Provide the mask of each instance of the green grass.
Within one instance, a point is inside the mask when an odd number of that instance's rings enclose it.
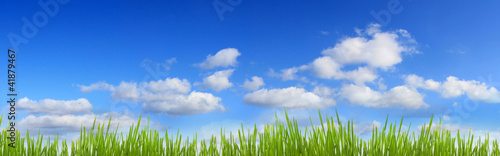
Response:
[[[275,124],[265,126],[263,133],[258,133],[256,125],[245,133],[243,125],[239,131],[226,136],[221,127],[221,138],[212,137],[208,140],[201,140],[199,145],[196,134],[192,141],[188,138],[183,141],[178,129],[175,136],[167,131],[164,136],[159,136],[159,131],[150,129],[149,122],[141,130],[140,125],[140,117],[137,125],[131,125],[128,134],[124,134],[116,129],[110,131],[111,117],[107,124],[95,122],[89,130],[82,126],[79,138],[70,143],[65,140],[59,142],[59,137],[46,139],[38,132],[37,137],[27,131],[26,138],[20,138],[20,132],[16,130],[16,148],[8,147],[7,132],[5,128],[0,134],[0,155],[7,156],[27,155],[31,156],[44,155],[74,155],[87,156],[128,155],[132,156],[145,155],[199,155],[203,156],[210,155],[322,155],[388,155],[393,156],[406,155],[410,156],[415,155],[500,155],[498,140],[490,141],[488,134],[482,139],[474,140],[474,135],[469,131],[467,135],[459,132],[454,136],[449,130],[441,129],[441,120],[436,128],[424,125],[421,131],[417,134],[408,130],[402,130],[403,117],[399,123],[387,123],[380,129],[374,126],[371,137],[367,142],[354,133],[352,121],[342,124],[337,113],[335,121],[333,117],[326,117],[326,126],[315,126],[311,123],[311,127],[306,127],[304,131],[299,130],[296,120],[290,120],[285,109],[286,124],[276,118]],[[318,111],[322,125],[324,121],[319,111]],[[432,116],[428,125],[432,125],[433,121]]]

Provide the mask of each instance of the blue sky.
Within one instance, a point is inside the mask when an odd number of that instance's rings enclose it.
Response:
[[[130,124],[138,119],[139,114],[149,117],[158,129],[180,130],[188,135],[196,132],[217,133],[220,126],[238,128],[240,123],[247,125],[272,123],[275,110],[282,114],[284,106],[305,126],[309,125],[308,115],[318,124],[317,110],[333,115],[336,107],[344,120],[353,119],[359,126],[358,133],[364,133],[366,128],[383,122],[388,114],[392,121],[405,117],[405,124],[420,125],[428,121],[431,115],[442,117],[450,129],[472,129],[480,132],[489,131],[500,138],[500,127],[495,120],[500,114],[500,91],[500,74],[497,69],[500,19],[496,1],[392,1],[234,1],[134,1],[68,1],[42,0],[41,3],[52,4],[47,12],[37,1],[4,1],[0,8],[2,25],[0,43],[5,47],[18,50],[17,68],[18,72],[17,87],[19,95],[18,107],[21,118],[17,120],[22,128],[41,129],[48,134],[57,130],[70,136],[95,116],[103,120],[110,116],[117,117],[115,121]],[[37,29],[34,33],[25,26],[32,24]],[[7,113],[7,107],[3,107],[3,114]]]

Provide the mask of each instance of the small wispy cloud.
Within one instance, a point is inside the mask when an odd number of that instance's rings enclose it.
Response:
[[[458,49],[451,49],[447,51],[448,53],[459,54],[465,54],[466,52],[466,51],[460,48],[456,48]]]

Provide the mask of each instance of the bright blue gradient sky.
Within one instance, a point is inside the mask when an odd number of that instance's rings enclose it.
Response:
[[[82,1],[72,0],[65,4],[58,4],[58,12],[53,16],[47,16],[48,22],[39,28],[33,37],[23,36],[23,16],[31,22],[38,11],[47,14],[36,1],[2,1],[0,7],[1,34],[0,43],[4,49],[13,48],[18,51],[17,65],[19,98],[28,98],[18,103],[20,113],[18,121],[23,128],[41,129],[48,133],[58,130],[69,135],[77,131],[79,126],[96,115],[101,119],[118,116],[116,122],[125,123],[137,120],[139,114],[149,117],[158,129],[181,130],[189,135],[197,131],[209,134],[211,129],[217,134],[217,127],[238,127],[241,122],[247,125],[271,123],[275,111],[282,112],[285,106],[304,126],[310,125],[308,116],[312,117],[315,124],[319,124],[317,114],[318,108],[332,116],[336,107],[344,120],[353,119],[359,126],[358,133],[366,133],[365,127],[384,122],[387,114],[391,122],[404,116],[406,125],[412,122],[412,129],[428,121],[431,115],[442,117],[450,129],[472,129],[481,132],[488,131],[500,138],[500,126],[496,120],[500,113],[500,93],[495,89],[500,87],[500,74],[497,69],[500,45],[500,21],[499,1],[426,1],[416,0],[382,1],[337,0],[331,1],[253,1],[243,0],[238,4],[231,5],[228,1],[130,1]],[[340,64],[342,72],[349,72],[364,66],[374,77],[357,84],[352,80],[363,76],[354,74],[350,78],[339,76],[339,73],[327,73],[335,67],[327,63],[313,65],[317,58],[331,58],[321,52],[351,39],[375,40],[372,34],[384,34],[397,35],[396,43],[399,47],[414,48],[409,50],[396,50],[396,55],[401,61],[381,67],[366,62],[385,62],[389,57],[366,57],[365,52],[377,53],[391,48],[388,39],[373,43],[378,49],[367,48],[351,59],[362,59],[353,63],[343,63],[337,57],[329,60]],[[117,86],[121,84],[156,82],[175,79],[185,80],[190,89],[181,93],[172,90],[163,93],[174,96],[185,97],[194,92],[206,97],[220,98],[215,102],[180,100],[176,97],[164,99],[151,99],[139,90],[139,97],[130,97]],[[237,57],[224,56],[227,65],[206,69],[200,64],[224,49]],[[388,4],[397,4],[398,12],[390,14],[391,20],[380,21],[370,13],[388,12]],[[265,84],[251,90],[242,87],[246,79],[251,81],[253,76],[261,78]],[[24,37],[28,42],[16,45],[11,43],[11,33]],[[232,8],[219,16],[213,2]],[[286,77],[280,72],[294,67],[297,72],[291,77]],[[73,107],[81,97],[92,106]],[[220,71],[226,71],[213,81],[203,80]],[[411,83],[407,80],[412,76],[423,79],[424,83]],[[439,87],[432,88],[425,85],[426,80],[438,83]],[[101,88],[88,91],[83,89],[93,84]],[[389,91],[398,86],[412,93],[405,94],[400,90]],[[346,91],[348,87],[362,89],[351,93]],[[203,108],[204,104],[219,107],[215,109]],[[370,90],[362,96],[355,94],[363,90]],[[408,99],[417,101],[415,105],[408,105]],[[363,96],[370,99],[357,103]],[[446,81],[451,76],[456,77],[455,81]],[[327,90],[329,94],[319,92],[320,88]],[[7,107],[2,107],[3,114],[7,113]],[[183,109],[166,110],[177,106]],[[224,61],[213,59],[216,64]],[[153,109],[159,105],[165,109]],[[402,35],[412,34],[408,39]],[[377,32],[370,33],[370,28]]]

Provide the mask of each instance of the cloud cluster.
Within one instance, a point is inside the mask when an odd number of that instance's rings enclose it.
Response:
[[[387,107],[400,107],[410,109],[428,108],[430,106],[423,101],[423,97],[416,89],[403,86],[398,86],[393,88],[388,91],[376,91],[367,86],[366,83],[370,82],[374,83],[379,78],[378,85],[385,90],[386,86],[380,82],[383,80],[377,74],[378,70],[386,71],[393,68],[402,61],[403,54],[419,53],[415,49],[416,42],[406,30],[386,31],[381,31],[379,24],[371,24],[365,30],[357,29],[358,36],[354,37],[348,37],[342,40],[333,47],[326,49],[321,52],[322,56],[315,59],[310,63],[302,66],[283,69],[279,72],[274,72],[274,70],[270,70],[269,75],[276,77],[280,77],[283,81],[290,80],[294,80],[300,77],[296,74],[301,71],[310,71],[314,77],[324,79],[347,80],[353,84],[343,85],[338,94],[341,98],[346,99],[349,104],[380,108]],[[265,105],[265,95],[270,94],[259,89],[260,92],[251,93],[249,97],[258,97],[262,99],[251,101],[255,104]],[[349,65],[357,68],[346,71],[344,68]],[[274,103],[269,99],[266,104],[273,105]],[[332,98],[332,96],[326,96],[325,97]],[[276,97],[280,95],[275,93]]]
[[[413,109],[426,108],[430,106],[423,101],[423,96],[415,89],[404,86],[397,86],[385,92],[377,91],[372,90],[370,87],[365,86],[361,86],[350,84],[342,87],[339,93],[341,97],[347,100],[349,104],[354,105],[359,105],[367,107],[381,108],[388,107],[400,107],[408,109]]]
[[[325,108],[329,106],[335,106],[335,102],[332,98],[324,97],[318,95],[312,92],[309,92],[302,88],[292,87],[277,89],[261,89],[247,94],[243,97],[243,101],[248,104],[267,107],[274,107],[299,108]]]
[[[467,81],[465,80],[460,80],[456,77],[452,76],[447,77],[445,82],[438,82],[431,79],[425,80],[423,78],[416,75],[405,75],[405,81],[406,85],[416,88],[421,88],[427,90],[434,91],[440,93],[442,97],[447,98],[452,98],[461,96],[465,94],[468,97],[472,100],[477,101],[488,103],[500,103],[500,92],[494,87],[489,87],[484,83],[478,81],[472,80]]]
[[[52,114],[56,115],[71,114],[90,113],[92,106],[88,100],[84,98],[82,98],[75,100],[60,100],[46,99],[38,101],[28,99],[26,96],[17,102],[17,108],[26,112],[30,114]]]
[[[213,111],[225,111],[225,107],[220,103],[221,99],[209,93],[205,93],[196,91],[191,91],[191,85],[187,79],[167,78],[164,80],[152,81],[139,83],[133,82],[122,82],[117,86],[110,87],[109,91],[114,100],[118,101],[136,103],[141,103],[141,109],[148,112],[152,112],[160,114],[165,114],[174,117],[181,115],[190,115],[206,113]]]
[[[212,69],[218,67],[234,67],[238,65],[237,57],[241,55],[241,54],[237,49],[233,48],[227,48],[221,50],[214,55],[213,56],[209,54],[204,62],[197,65],[204,69]],[[225,69],[227,70],[222,70],[214,72],[213,74],[204,78],[201,84],[202,89],[210,89],[214,90],[218,92],[229,88],[234,86],[233,83],[229,82],[228,78],[231,76],[235,69]],[[195,84],[196,85],[200,84],[197,81]]]
[[[116,127],[120,122],[120,127],[125,127],[129,126],[133,123],[137,122],[135,115],[127,110],[120,113],[115,112],[111,112],[100,114],[91,113],[92,105],[87,99],[82,98],[75,100],[62,100],[44,99],[39,101],[31,100],[26,97],[19,100],[17,105],[19,109],[29,114],[27,117],[23,118],[19,121],[19,125],[23,130],[27,129],[37,131],[41,129],[43,134],[55,134],[56,130],[60,134],[64,134],[70,132],[75,132],[80,131],[81,126],[91,127],[95,117],[97,122],[108,121],[111,116],[112,116],[111,126]]]
[[[388,31],[385,32],[380,30],[380,25],[376,24],[370,24],[366,30],[362,30],[358,29],[358,37],[349,37],[342,40],[333,47],[326,49],[321,52],[322,56],[317,58],[309,64],[303,65],[298,68],[296,67],[281,70],[278,74],[271,70],[271,74],[277,77],[281,77],[284,81],[289,80],[293,80],[297,78],[297,72],[304,70],[309,70],[316,77],[324,79],[347,80],[362,85],[367,82],[372,82],[378,78],[377,69],[381,69],[385,71],[394,67],[394,65],[399,64],[402,60],[402,55],[405,53],[409,54],[414,53],[419,53],[415,49],[416,42],[406,30]],[[344,71],[343,68],[348,65],[354,65],[358,68],[351,71]]]
[[[68,114],[60,115],[46,115],[38,116],[30,115],[22,119],[18,124],[24,128],[37,130],[42,129],[46,131],[46,132],[50,132],[50,130],[57,130],[58,133],[76,132],[80,131],[81,126],[89,128],[91,127],[95,118],[97,122],[101,122],[105,121],[107,125],[108,120],[112,117],[110,127],[117,127],[119,122],[120,127],[128,127],[137,121],[134,114],[128,111],[126,111],[119,113],[115,112],[111,112],[100,114],[89,113],[81,115]]]
[[[349,80],[357,84],[363,84],[366,82],[372,82],[379,77],[378,76],[373,68],[363,66],[351,71],[342,71],[341,69],[342,65],[338,64],[333,58],[327,56],[323,56],[314,60],[308,67],[309,67],[314,75],[319,78],[326,79],[333,79],[337,80],[344,79]]]

